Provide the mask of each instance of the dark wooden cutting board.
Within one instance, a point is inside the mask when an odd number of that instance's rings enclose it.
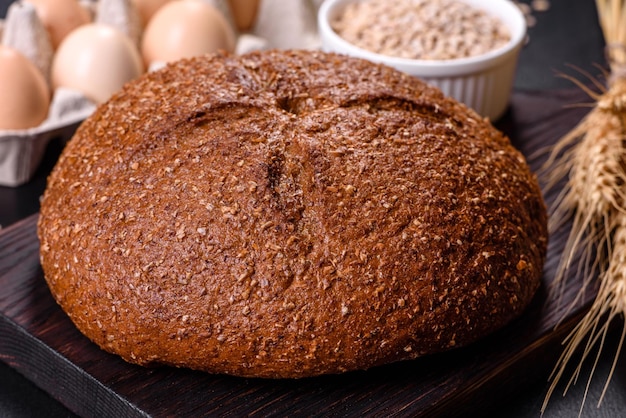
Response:
[[[544,270],[543,286],[524,315],[500,331],[470,346],[449,352],[360,372],[298,380],[270,380],[235,378],[166,367],[149,369],[131,365],[101,350],[80,334],[54,301],[46,287],[38,257],[39,246],[36,236],[37,217],[33,216],[0,231],[0,358],[79,415],[116,417],[135,416],[387,416],[465,416],[477,411],[484,411],[498,399],[504,399],[537,373],[547,374],[558,356],[560,342],[594,297],[594,291],[589,291],[579,307],[567,312],[581,282],[574,276],[561,304],[553,299],[548,291],[567,232],[563,231],[551,237],[548,260]],[[564,105],[583,102],[586,98],[576,90],[550,93],[515,93],[509,113],[497,124],[527,156],[532,167],[538,169],[546,155],[537,151],[552,143],[576,124],[587,110]],[[547,202],[554,198],[556,190],[546,195]]]

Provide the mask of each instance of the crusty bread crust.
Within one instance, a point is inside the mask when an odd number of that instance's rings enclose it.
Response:
[[[540,190],[522,155],[510,145],[508,139],[473,112],[416,79],[366,61],[318,52],[270,51],[241,56],[216,55],[179,61],[130,83],[82,124],[55,166],[42,201],[39,228],[41,263],[52,294],[80,330],[104,349],[137,364],[162,363],[219,373],[273,378],[300,377],[362,369],[465,345],[499,328],[521,313],[539,286],[547,245],[546,214]]]

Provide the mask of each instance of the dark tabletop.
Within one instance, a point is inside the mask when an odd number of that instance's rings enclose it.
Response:
[[[603,39],[598,25],[594,0],[551,0],[548,11],[532,11],[532,18],[536,23],[529,28],[529,41],[521,53],[515,86],[516,90],[545,91],[573,88],[572,83],[555,75],[560,71],[576,76],[576,71],[569,66],[575,66],[597,75],[599,71],[593,64],[604,64]],[[0,361],[0,417],[56,417],[73,416],[68,410],[9,367]],[[591,381],[582,417],[626,417],[626,362],[619,362],[600,409],[596,407],[613,360],[621,329],[619,325],[610,333],[603,356],[599,360],[594,379]],[[61,140],[53,140],[48,148],[43,162],[33,179],[25,185],[16,188],[0,187],[0,226],[5,227],[38,211],[39,197],[44,189],[46,176],[52,167],[62,148]],[[537,377],[532,383],[520,386],[513,397],[504,399],[493,399],[493,404],[485,406],[484,416],[520,417],[539,417],[547,386],[546,380],[549,370],[536,372]],[[553,397],[543,417],[577,417],[584,394],[590,367],[586,367],[581,375],[580,381],[563,398],[559,392]],[[4,16],[10,0],[0,0],[0,17]]]

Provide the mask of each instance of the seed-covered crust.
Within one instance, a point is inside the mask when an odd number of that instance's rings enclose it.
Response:
[[[521,313],[539,286],[547,239],[545,209],[538,186],[521,155],[504,136],[470,110],[419,81],[391,69],[359,60],[320,52],[270,51],[237,57],[216,55],[177,62],[130,83],[84,122],[59,159],[42,200],[39,227],[42,266],[52,294],[82,332],[106,350],[137,364],[161,363],[241,376],[299,377],[361,369],[465,345],[497,329]]]

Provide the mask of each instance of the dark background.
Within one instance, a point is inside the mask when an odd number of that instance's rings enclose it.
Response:
[[[548,91],[575,88],[571,82],[556,75],[566,73],[581,78],[580,74],[572,66],[588,71],[596,76],[601,73],[594,65],[605,65],[603,39],[598,25],[594,0],[551,0],[549,11],[532,11],[532,18],[536,23],[529,28],[529,40],[521,53],[515,85],[515,90],[534,91]],[[0,361],[0,417],[58,417],[73,416],[68,410],[9,367]],[[600,408],[596,407],[612,362],[621,330],[621,322],[612,332],[591,384],[582,417],[626,417],[626,366],[623,361],[618,364],[613,378]],[[61,141],[51,141],[45,159],[33,180],[23,186],[16,188],[0,187],[0,225],[5,227],[38,211],[39,197],[45,186],[45,179],[62,147]],[[550,370],[538,370],[533,384],[520,386],[512,398],[494,399],[492,405],[487,405],[483,416],[520,417],[538,417],[547,387],[547,378]],[[583,369],[579,383],[571,388],[564,398],[557,392],[553,397],[543,417],[574,417],[578,415],[590,368]],[[0,0],[0,18],[4,16],[10,0]]]

